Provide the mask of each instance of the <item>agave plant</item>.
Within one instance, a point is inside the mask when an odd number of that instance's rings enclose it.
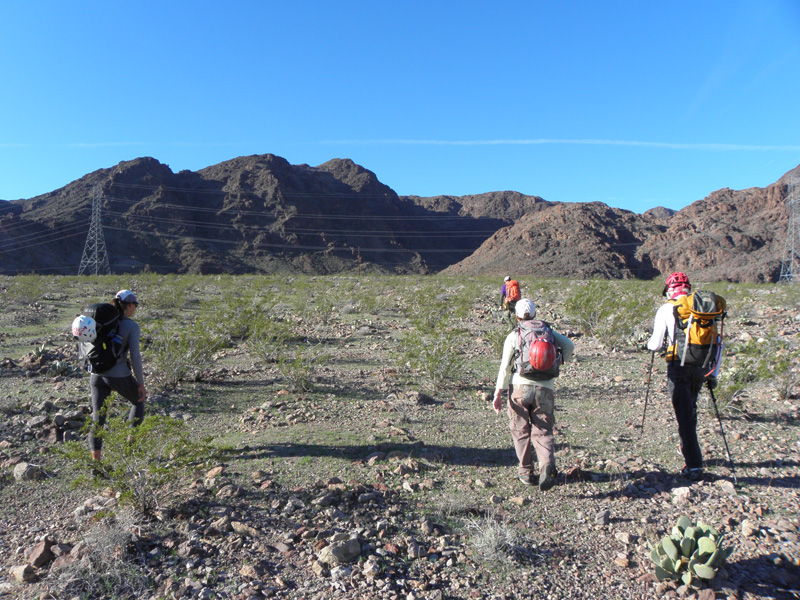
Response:
[[[722,537],[716,529],[702,522],[695,524],[686,516],[681,516],[669,535],[664,536],[656,546],[649,544],[651,550],[650,557],[655,564],[655,574],[660,581],[669,580],[680,580],[687,585],[692,585],[694,578],[711,580],[733,550],[723,548]]]

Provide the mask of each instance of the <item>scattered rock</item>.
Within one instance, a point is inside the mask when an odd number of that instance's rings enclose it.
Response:
[[[16,481],[28,481],[41,480],[46,477],[44,470],[37,466],[25,462],[21,462],[14,467],[13,476]]]

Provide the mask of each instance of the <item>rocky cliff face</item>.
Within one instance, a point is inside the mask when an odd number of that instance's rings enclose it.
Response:
[[[637,254],[641,260],[649,262],[661,273],[682,270],[693,273],[695,278],[708,281],[722,280],[759,282],[776,281],[779,276],[783,250],[788,224],[788,207],[786,202],[787,182],[791,172],[776,183],[765,188],[754,188],[738,191],[722,189],[672,215],[665,230],[647,239]],[[800,173],[800,169],[795,169],[794,173]]]
[[[280,157],[268,154],[236,158],[201,170],[175,173],[154,158],[140,158],[93,172],[59,190],[31,199],[0,203],[0,274],[28,272],[75,274],[88,232],[93,188],[102,190],[105,239],[114,272],[148,269],[160,272],[234,273],[253,272],[298,272],[319,274],[362,271],[397,273],[512,273],[571,278],[647,278],[682,269],[698,280],[773,281],[778,278],[788,217],[785,201],[788,177],[800,175],[800,166],[769,187],[738,191],[722,189],[677,212],[658,207],[641,215],[596,203],[558,203],[509,191],[466,196],[402,197],[380,182],[374,173],[346,159],[335,159],[318,166],[292,165]]]

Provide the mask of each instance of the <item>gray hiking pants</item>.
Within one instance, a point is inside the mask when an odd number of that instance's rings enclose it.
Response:
[[[520,477],[539,473],[533,470],[533,451],[535,451],[540,470],[546,463],[555,465],[554,446],[554,393],[552,389],[534,385],[514,386],[508,406],[511,434],[519,462],[518,469]]]

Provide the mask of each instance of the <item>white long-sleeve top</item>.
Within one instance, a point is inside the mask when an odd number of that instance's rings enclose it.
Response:
[[[554,388],[554,379],[542,380],[533,380],[522,376],[518,373],[514,372],[512,378],[512,373],[514,358],[515,346],[518,335],[516,328],[505,339],[501,361],[496,383],[496,390],[504,390],[508,388],[509,383],[516,385],[536,385],[550,389]],[[566,362],[572,357],[574,350],[574,344],[569,338],[553,330],[553,335],[556,345],[561,349],[563,361]]]
[[[654,352],[661,349],[664,343],[665,332],[668,337],[667,345],[671,345],[675,339],[675,329],[674,304],[668,302],[661,306],[656,313],[653,328],[653,332],[647,343],[647,349]]]

